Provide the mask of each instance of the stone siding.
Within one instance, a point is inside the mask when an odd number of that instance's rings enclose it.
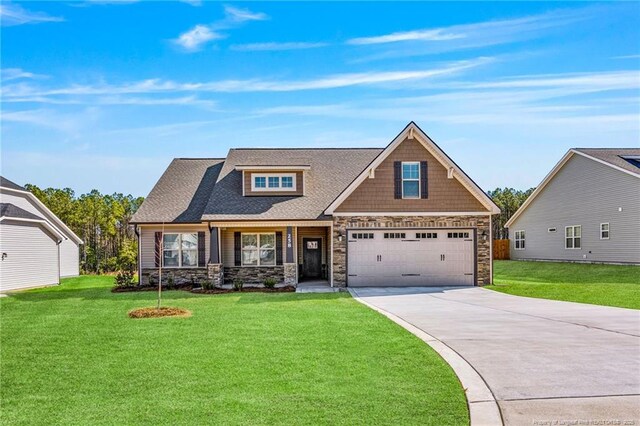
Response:
[[[276,266],[270,267],[224,267],[224,284],[232,284],[235,278],[241,278],[244,282],[245,285],[253,285],[262,284],[265,279],[271,277],[276,279],[278,283],[284,282],[284,267],[280,265]]]
[[[476,284],[480,286],[490,284],[492,280],[491,273],[490,226],[490,216],[485,216],[351,216],[334,216],[333,239],[333,272],[334,287],[346,287],[346,279],[347,229],[360,228],[376,228],[380,229],[395,228],[472,228],[477,230],[477,269]],[[482,238],[483,231],[486,235],[486,239]]]
[[[162,283],[163,287],[170,287],[184,285],[189,285],[193,284],[197,286],[201,286],[205,283],[210,281],[207,268],[163,268],[162,273]],[[147,268],[142,270],[142,275],[140,278],[141,285],[158,285],[158,268]]]
[[[222,264],[216,263],[209,263],[207,267],[208,271],[208,277],[212,284],[216,287],[220,287],[224,282],[224,277],[223,268]]]
[[[287,263],[289,264],[284,264],[284,284],[288,286],[296,286],[297,282],[296,281],[297,263]]]

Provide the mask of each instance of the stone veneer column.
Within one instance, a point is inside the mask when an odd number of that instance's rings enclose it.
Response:
[[[354,216],[348,217],[334,216],[333,239],[333,273],[334,287],[346,287],[346,273],[347,229],[374,228],[378,229],[407,228],[475,228],[477,233],[476,239],[477,243],[477,267],[476,284],[480,286],[490,284],[492,280],[491,274],[490,227],[490,216]]]
[[[296,276],[297,264],[293,263],[285,263],[284,266],[284,284],[287,286],[296,286],[297,284]]]
[[[207,265],[208,277],[212,283],[216,287],[221,287],[224,281],[223,274],[223,268],[222,264],[218,263],[210,263]]]

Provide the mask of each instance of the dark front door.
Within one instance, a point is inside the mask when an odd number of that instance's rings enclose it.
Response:
[[[322,238],[303,238],[303,278],[321,278],[322,250]]]

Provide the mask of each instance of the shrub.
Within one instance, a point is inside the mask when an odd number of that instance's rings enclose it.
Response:
[[[235,278],[233,281],[233,287],[234,291],[241,291],[243,290],[244,282],[241,278]]]
[[[268,289],[274,289],[277,282],[277,280],[276,279],[272,277],[267,277],[263,282],[264,287]]]
[[[115,277],[115,286],[120,288],[125,287],[130,287],[134,286],[134,272],[124,270],[126,271],[119,271]]]

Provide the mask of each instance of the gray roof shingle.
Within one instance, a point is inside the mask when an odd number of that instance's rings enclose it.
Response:
[[[194,159],[176,158],[170,164],[131,220],[132,223],[189,223],[200,222],[203,211],[208,202],[213,188],[224,163],[224,159]]]
[[[640,148],[575,148],[575,150],[626,170],[636,174],[640,174],[640,169],[623,158],[626,156],[640,156]]]
[[[43,218],[39,216],[25,210],[10,203],[0,203],[0,217],[17,218],[21,219],[44,220]]]
[[[4,187],[6,188],[24,191],[26,191],[27,190],[23,187],[1,176],[0,177],[0,187]]]
[[[333,149],[233,149],[229,152],[207,205],[202,216],[202,220],[307,220],[324,219],[324,211],[329,205],[365,168],[383,150],[378,148],[366,149],[349,149],[335,148]],[[305,172],[305,193],[304,197],[294,196],[280,196],[246,197],[242,196],[242,172],[234,170],[237,165],[251,166],[272,165],[297,165],[309,165],[311,169]]]

